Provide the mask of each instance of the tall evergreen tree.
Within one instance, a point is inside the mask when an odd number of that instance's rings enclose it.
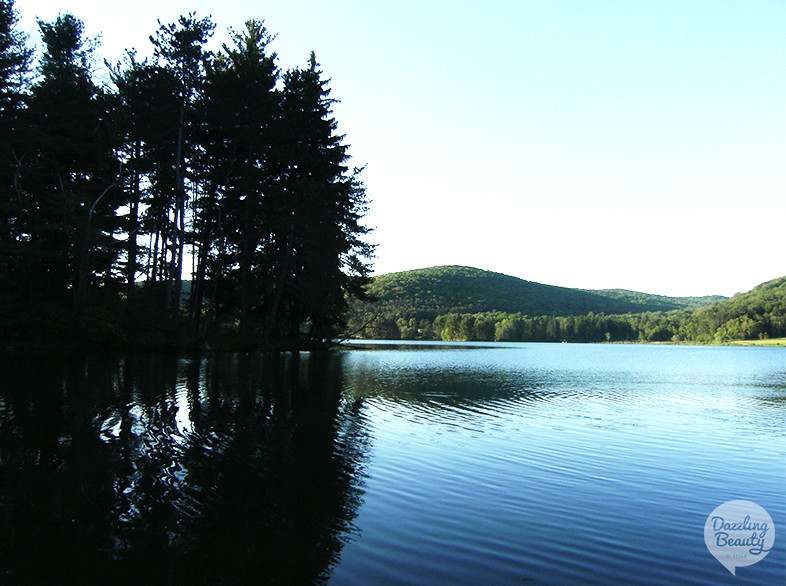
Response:
[[[326,340],[338,333],[346,307],[346,295],[363,295],[363,284],[368,282],[369,267],[367,262],[374,249],[362,239],[368,230],[359,222],[366,210],[365,189],[359,178],[360,170],[350,171],[346,165],[348,155],[343,136],[337,134],[337,122],[332,116],[333,101],[313,51],[307,68],[290,70],[285,74],[277,136],[277,175],[269,208],[273,230],[270,251],[273,285],[268,303],[265,337],[267,343],[277,335],[289,339],[298,338],[304,326],[313,340]]]
[[[155,36],[149,37],[155,48],[155,57],[172,76],[176,83],[175,92],[178,102],[176,125],[176,135],[172,137],[172,151],[174,155],[173,172],[173,197],[171,209],[170,258],[165,304],[177,310],[180,304],[184,254],[186,242],[186,217],[189,192],[187,186],[190,161],[194,154],[195,146],[192,141],[192,132],[195,104],[203,85],[205,64],[210,55],[204,49],[204,45],[213,33],[214,25],[209,18],[199,19],[192,13],[187,16],[181,16],[178,22],[160,26]]]
[[[29,292],[35,297],[45,295],[64,303],[69,297],[78,312],[86,305],[91,286],[108,288],[112,284],[119,248],[114,236],[119,229],[116,211],[123,198],[117,182],[118,167],[113,148],[114,133],[109,99],[92,80],[90,69],[93,47],[84,37],[82,21],[67,13],[51,23],[38,21],[45,48],[40,67],[40,80],[35,84],[26,114],[27,149],[21,171],[19,196],[23,204],[25,240],[29,242]]]
[[[243,338],[251,336],[252,322],[258,320],[260,290],[264,288],[264,252],[270,231],[264,207],[271,181],[270,161],[272,139],[271,132],[278,105],[278,93],[274,90],[278,77],[274,54],[266,53],[271,38],[262,22],[247,21],[244,32],[232,34],[232,46],[225,45],[210,69],[204,110],[206,117],[204,127],[205,169],[210,175],[199,210],[199,227],[202,234],[196,283],[197,302],[200,298],[209,250],[215,254],[211,278],[214,288],[225,278],[230,286],[222,296],[224,309],[236,312]],[[221,237],[220,248],[214,249],[214,237]]]
[[[172,171],[175,159],[172,143],[177,134],[180,101],[177,95],[178,83],[171,71],[148,61],[137,61],[133,53],[129,53],[124,64],[112,70],[112,80],[117,88],[118,106],[118,129],[120,136],[119,156],[123,162],[122,180],[128,199],[126,258],[125,274],[127,294],[131,296],[135,293],[137,273],[144,271],[147,283],[153,284],[160,279],[166,280],[165,272],[169,267],[167,251],[172,229],[170,218],[173,204],[174,180]],[[145,267],[138,263],[140,237],[149,237]]]
[[[17,132],[19,116],[28,87],[32,53],[27,44],[27,37],[18,30],[18,17],[13,0],[0,0],[0,301],[4,298],[6,302],[12,296],[17,293],[13,274],[18,268],[18,256],[23,245],[20,241],[19,225],[21,209],[16,191],[16,183],[19,155],[16,143],[20,138]]]
[[[128,53],[127,58],[127,66],[124,71],[119,67],[111,72],[113,81],[117,89],[117,103],[116,116],[119,137],[118,154],[124,164],[124,170],[120,179],[128,199],[128,212],[125,226],[127,237],[126,242],[124,275],[126,283],[126,294],[131,299],[135,294],[137,274],[140,268],[139,264],[140,208],[143,190],[143,180],[147,170],[142,150],[144,145],[141,128],[145,118],[134,114],[139,110],[138,101],[144,100],[144,91],[142,83],[144,76],[145,64],[137,62],[134,53]]]
[[[152,38],[154,58],[139,62],[132,53],[110,73],[117,91],[106,92],[92,80],[93,44],[85,38],[82,21],[69,14],[39,24],[44,48],[36,82],[26,86],[31,54],[17,31],[12,0],[0,0],[0,247],[0,298],[26,299],[29,308],[50,305],[80,318],[69,325],[84,323],[92,306],[125,307],[131,319],[145,311],[154,329],[163,326],[164,340],[174,341],[171,318],[179,315],[186,248],[192,246],[191,334],[204,340],[211,324],[238,323],[241,343],[273,347],[331,338],[340,327],[348,295],[363,296],[372,248],[365,241],[366,229],[361,222],[367,206],[359,169],[350,170],[344,137],[338,135],[327,84],[313,54],[307,67],[280,75],[269,47],[271,36],[260,21],[250,21],[215,58],[203,48],[213,30],[212,21],[191,14],[160,28]],[[138,279],[145,280],[144,294],[139,295]]]
[[[32,56],[32,51],[27,45],[27,36],[18,29],[19,17],[15,8],[13,0],[0,0],[0,119],[6,120],[11,117],[21,105],[22,99],[29,81],[28,77]]]

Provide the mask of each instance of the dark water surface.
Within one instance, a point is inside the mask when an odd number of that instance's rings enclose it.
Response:
[[[219,584],[251,583],[420,584],[786,584],[786,353],[785,349],[629,345],[512,344],[501,347],[404,346],[293,355],[230,354],[114,356],[0,355],[0,582]],[[703,535],[706,518],[719,504],[736,499],[753,501],[768,511],[775,524],[775,545],[766,558],[731,575],[707,550]]]

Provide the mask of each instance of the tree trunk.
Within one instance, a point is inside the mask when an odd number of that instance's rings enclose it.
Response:
[[[139,215],[140,183],[141,179],[138,167],[138,162],[140,155],[141,142],[137,139],[134,149],[134,171],[132,191],[132,195],[129,207],[130,222],[127,243],[127,263],[126,268],[127,298],[129,299],[133,297],[135,293],[135,279],[137,268],[137,252],[138,248],[137,239],[137,233],[139,226]]]
[[[268,312],[263,335],[263,347],[269,347],[272,333],[277,320],[279,308],[282,300],[288,274],[291,267],[293,252],[288,242],[284,243],[284,256],[278,276],[274,285],[274,297]]]
[[[242,339],[247,340],[251,329],[249,321],[251,266],[251,241],[249,199],[248,196],[244,202],[243,212],[241,250],[240,265],[240,331]]]
[[[89,214],[86,219],[84,231],[80,239],[77,267],[77,273],[74,293],[75,295],[75,311],[77,315],[81,314],[84,308],[86,296],[87,284],[90,272],[89,269],[89,242],[91,226],[91,215]]]
[[[183,170],[183,150],[185,111],[185,104],[181,104],[179,113],[178,132],[175,147],[175,162],[174,166],[175,178],[175,205],[173,223],[174,228],[173,233],[170,266],[165,295],[165,310],[168,314],[171,310],[176,314],[179,308],[182,285],[182,268],[185,201],[185,180]]]

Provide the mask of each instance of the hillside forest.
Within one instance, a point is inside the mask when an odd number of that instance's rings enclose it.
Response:
[[[108,78],[94,76],[100,62],[95,40],[85,37],[82,20],[65,13],[52,22],[39,21],[40,41],[37,45],[19,30],[19,15],[12,0],[0,0],[0,338],[6,346],[89,344],[105,347],[126,344],[144,347],[230,345],[253,348],[302,347],[331,340],[342,328],[347,300],[364,296],[373,252],[363,220],[368,205],[360,169],[349,167],[348,146],[337,130],[328,83],[313,52],[303,67],[282,71],[269,47],[272,37],[261,21],[250,20],[216,53],[205,48],[216,26],[210,19],[188,14],[151,32],[152,57],[140,60],[133,51],[109,68]]]
[[[694,298],[673,298],[621,290],[588,291],[543,285],[492,272],[466,267],[447,266],[393,273],[375,278],[369,289],[376,303],[353,303],[346,335],[358,338],[461,341],[541,342],[662,342],[725,343],[737,340],[760,340],[786,337],[786,277],[776,279],[730,299],[717,296]]]

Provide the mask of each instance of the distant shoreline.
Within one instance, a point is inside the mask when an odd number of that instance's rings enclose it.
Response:
[[[421,346],[437,349],[450,347],[468,349],[486,348],[485,349],[510,347],[519,344],[558,344],[635,345],[679,346],[756,347],[786,348],[786,338],[755,340],[738,340],[722,342],[668,341],[620,341],[572,342],[544,341],[516,342],[482,341],[454,341],[411,339],[367,339],[357,338],[334,344],[326,344],[320,347],[284,347],[264,350],[230,346],[215,348],[176,347],[168,346],[143,348],[134,346],[104,348],[88,345],[0,345],[0,354],[35,352],[102,352],[129,354],[157,354],[168,353],[181,354],[200,353],[204,354],[219,353],[248,352],[275,353],[344,350],[393,349],[403,349]]]
[[[774,339],[748,340],[737,340],[731,341],[723,345],[738,346],[751,346],[774,347],[786,347],[786,338],[776,338]]]
[[[429,347],[435,349],[447,348],[476,349],[508,348],[520,344],[559,344],[564,343],[586,345],[641,345],[715,347],[737,346],[786,347],[786,338],[763,340],[752,340],[720,342],[709,342],[705,343],[689,341],[630,341],[568,342],[546,341],[514,342],[484,341],[455,341],[408,339],[363,339],[359,338],[344,341],[331,347],[333,349],[360,349],[364,350],[373,349],[384,349],[411,348],[416,346]]]

